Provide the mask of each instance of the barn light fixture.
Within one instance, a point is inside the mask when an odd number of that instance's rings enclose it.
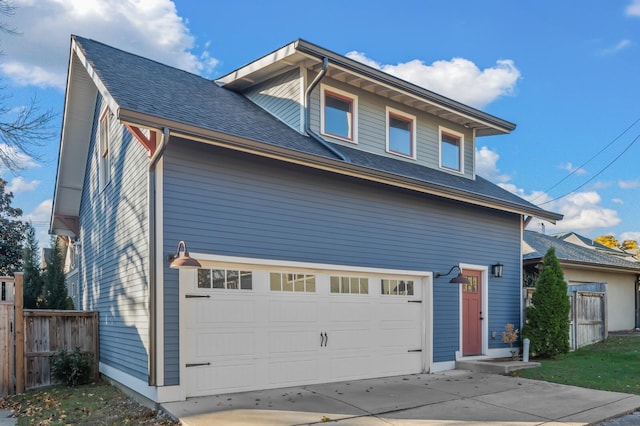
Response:
[[[493,276],[497,278],[501,278],[503,274],[503,265],[499,262],[491,266],[491,272]]]
[[[197,260],[190,257],[185,241],[181,240],[178,244],[177,250],[175,255],[171,254],[167,257],[170,263],[170,268],[177,269],[196,269],[201,267],[201,264]],[[181,251],[181,246],[182,248],[182,254]]]
[[[458,265],[454,265],[446,274],[436,273],[436,278],[440,278],[441,277],[450,275],[453,271],[453,270],[457,268],[460,271],[458,275],[450,280],[449,283],[456,284],[469,284],[469,280],[463,275],[461,270]]]

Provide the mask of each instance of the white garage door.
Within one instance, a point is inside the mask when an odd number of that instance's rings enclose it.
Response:
[[[180,306],[184,311],[184,346],[182,351],[187,397],[298,385],[422,372],[425,362],[423,349],[425,344],[422,277],[412,276],[376,276],[363,273],[354,274],[311,271],[288,271],[281,268],[267,269],[211,267],[194,272],[188,283],[184,282],[186,295]]]

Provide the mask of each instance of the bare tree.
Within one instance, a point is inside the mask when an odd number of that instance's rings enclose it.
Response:
[[[0,88],[0,163],[13,172],[20,170],[21,166],[20,158],[25,157],[39,160],[37,149],[42,146],[56,134],[51,122],[58,115],[52,110],[40,111],[36,97],[32,98],[28,104],[16,107],[9,104],[11,97],[7,92],[7,87],[3,84]],[[15,5],[10,0],[0,0],[0,16],[9,17],[13,16],[16,11]],[[19,32],[4,21],[0,21],[0,31],[11,36],[20,36]]]

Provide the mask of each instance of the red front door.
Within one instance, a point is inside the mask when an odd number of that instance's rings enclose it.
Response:
[[[482,355],[482,324],[483,320],[482,309],[482,275],[481,271],[464,270],[463,274],[468,280],[469,284],[462,284],[462,349],[463,356]]]

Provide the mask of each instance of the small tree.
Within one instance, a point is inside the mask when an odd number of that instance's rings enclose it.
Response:
[[[6,181],[0,178],[0,275],[4,276],[9,275],[18,270],[22,269],[22,245],[26,228],[26,224],[20,220],[22,213],[21,209],[12,207],[13,192],[5,192]]]
[[[54,237],[52,241],[50,253],[46,261],[46,269],[44,275],[44,291],[47,309],[56,309],[61,310],[73,308],[73,304],[68,302],[70,301],[68,296],[66,287],[62,255],[61,250]]]
[[[569,351],[569,341],[570,323],[569,319],[570,303],[567,294],[567,285],[559,262],[555,254],[555,250],[552,246],[544,256],[542,269],[536,283],[536,290],[532,296],[532,305],[527,308],[525,313],[526,321],[522,331],[522,336],[530,339],[530,346],[532,353],[539,357],[552,357]]]
[[[41,308],[43,304],[43,281],[40,269],[40,263],[38,242],[36,238],[35,230],[32,225],[28,222],[27,227],[25,246],[23,252],[24,288],[24,307],[30,309]]]

